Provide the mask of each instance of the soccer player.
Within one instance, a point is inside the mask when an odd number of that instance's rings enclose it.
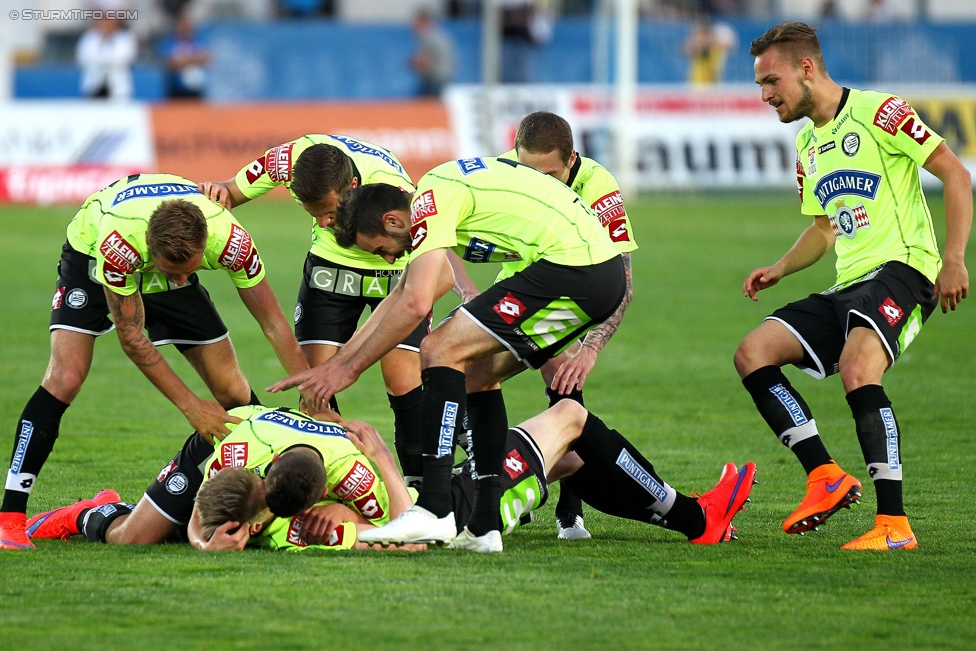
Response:
[[[324,423],[291,411],[246,406],[232,411],[245,420],[200,463],[190,437],[182,452],[163,470],[135,508],[119,502],[115,491],[103,491],[94,498],[32,517],[27,530],[37,539],[65,539],[82,531],[90,540],[113,543],[159,543],[178,533],[177,521],[188,521],[188,540],[200,550],[243,549],[246,543],[273,549],[328,548],[332,549],[367,548],[356,536],[395,515],[412,499],[387,447],[374,428],[362,422]],[[727,463],[718,485],[695,500],[670,488],[632,443],[575,402],[567,400],[507,431],[503,496],[495,525],[510,534],[524,518],[547,500],[547,477],[571,447],[577,450],[595,472],[579,473],[577,489],[593,506],[610,514],[660,526],[682,533],[694,544],[714,544],[730,540],[735,532],[731,521],[746,505],[754,481],[755,465],[749,462],[740,470]],[[467,461],[451,480],[451,499],[458,528],[470,517],[474,481]]]
[[[566,396],[584,405],[582,389],[587,377],[595,365],[598,354],[616,332],[633,297],[631,252],[638,249],[616,179],[607,169],[594,160],[580,155],[575,150],[571,127],[564,118],[547,111],[538,111],[523,118],[518,127],[515,138],[515,149],[500,156],[529,165],[563,182],[581,197],[596,215],[621,254],[626,276],[626,291],[618,308],[606,321],[589,331],[583,340],[547,362],[540,369],[546,385],[546,393],[551,406]],[[559,539],[589,538],[591,534],[585,529],[580,499],[563,483],[555,511]],[[496,282],[510,277],[527,266],[524,261],[503,262]]]
[[[227,207],[235,207],[261,196],[283,184],[295,200],[313,217],[311,247],[306,257],[294,318],[296,335],[310,366],[319,365],[331,358],[353,336],[364,309],[374,310],[400,279],[406,264],[405,258],[391,265],[369,252],[339,247],[331,230],[339,197],[346,189],[382,182],[413,192],[412,181],[398,159],[386,149],[342,135],[311,134],[272,148],[238,172],[234,178],[218,183],[201,183],[201,191]],[[419,346],[430,327],[430,318],[422,321],[380,360],[390,406],[395,416],[395,443],[404,472],[412,482],[419,479],[422,466],[419,447],[420,377]],[[331,408],[339,410],[334,399]]]
[[[496,523],[507,418],[498,382],[527,368],[537,368],[590,329],[610,317],[619,306],[626,290],[626,276],[619,251],[579,196],[562,183],[529,166],[505,159],[477,158],[446,162],[425,174],[413,197],[392,186],[380,184],[353,189],[344,196],[336,218],[337,242],[377,254],[392,263],[410,250],[412,256],[403,280],[338,355],[325,364],[274,384],[272,392],[298,385],[317,396],[319,403],[351,384],[429,311],[434,302],[453,287],[457,280],[448,259],[449,248],[469,262],[527,261],[528,267],[461,306],[455,315],[428,336],[421,350],[423,389],[423,485],[416,505],[379,534],[394,542],[450,542],[458,535],[452,515],[449,491],[456,428],[465,414],[473,424],[471,444],[478,474],[474,511],[457,544],[475,550],[502,545]],[[466,371],[480,379],[477,385],[466,384]]]
[[[245,305],[260,325],[285,369],[293,372],[309,367],[266,279],[264,266],[251,238],[229,212],[203,196],[194,183],[175,175],[136,173],[91,195],[67,227],[67,243],[63,246],[50,321],[51,358],[42,383],[24,408],[17,430],[0,513],[0,549],[33,549],[24,532],[26,505],[38,475],[57,439],[63,414],[78,393],[91,366],[95,338],[115,328],[124,351],[150,381],[177,406],[209,446],[229,431],[225,423],[236,421],[224,409],[258,401],[241,372],[227,330],[195,272],[199,269],[223,269],[228,273]],[[205,381],[216,401],[198,399],[169,366],[155,346],[173,343]]]
[[[877,514],[874,529],[841,547],[853,550],[913,549],[918,545],[905,513],[902,492],[901,429],[881,383],[884,374],[912,342],[940,300],[944,314],[967,296],[969,283],[964,257],[972,220],[972,187],[969,173],[938,135],[931,131],[905,101],[889,94],[842,88],[827,75],[816,30],[803,23],[785,22],[772,28],[752,43],[756,82],[762,87],[762,99],[774,107],[782,123],[810,118],[797,135],[797,175],[802,211],[814,220],[778,263],[753,270],[744,281],[743,293],[751,299],[786,276],[814,264],[833,246],[837,256],[835,286],[779,309],[743,339],[735,355],[735,366],[759,411],[781,442],[792,450],[807,474],[807,491],[799,507],[783,523],[785,533],[805,533],[859,498],[862,484],[836,464],[822,442],[810,408],[779,369],[790,363],[820,379],[839,372],[868,472],[877,493]],[[944,259],[940,258],[932,221],[919,181],[919,164],[944,183],[947,230]]]

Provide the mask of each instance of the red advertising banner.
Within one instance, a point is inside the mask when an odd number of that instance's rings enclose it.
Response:
[[[171,103],[152,106],[151,114],[158,171],[181,175],[196,181],[219,181],[233,177],[239,169],[274,146],[310,133],[343,134],[387,148],[398,157],[414,181],[433,167],[456,156],[455,138],[450,127],[447,110],[440,101],[418,101],[311,104],[274,104],[220,105]]]

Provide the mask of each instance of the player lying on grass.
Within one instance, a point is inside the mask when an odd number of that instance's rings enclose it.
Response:
[[[188,536],[199,549],[243,549],[252,532],[265,531],[253,544],[275,548],[314,545],[348,548],[354,546],[359,532],[381,525],[405,510],[412,500],[389,450],[374,429],[362,422],[326,423],[286,410],[247,406],[232,411],[244,421],[209,454],[200,459],[195,433],[174,460],[165,467],[136,507],[119,502],[99,505],[90,500],[37,515],[27,525],[32,538],[63,539],[82,532],[89,540],[120,544],[152,544]],[[609,514],[654,524],[680,532],[697,544],[712,544],[731,539],[733,517],[744,507],[753,483],[756,465],[749,463],[739,470],[729,463],[717,486],[697,499],[678,493],[658,476],[651,465],[629,441],[578,404],[567,400],[508,431],[503,489],[497,529],[512,532],[523,517],[544,503],[547,496],[547,471],[572,448],[586,464],[570,481],[573,489],[590,505]],[[214,497],[209,488],[197,502],[194,516],[194,496],[207,477],[222,478],[224,468],[243,468],[259,479],[237,488],[238,497]],[[472,512],[473,477],[467,472],[455,476],[451,484],[451,500],[458,526],[462,528]],[[267,526],[265,507],[280,518]],[[180,529],[198,516],[190,532]]]

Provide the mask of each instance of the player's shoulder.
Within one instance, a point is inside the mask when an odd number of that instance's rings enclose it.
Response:
[[[851,90],[848,100],[851,114],[869,129],[874,128],[880,129],[892,135],[896,133],[899,126],[906,118],[915,112],[906,100],[896,94],[867,90]]]

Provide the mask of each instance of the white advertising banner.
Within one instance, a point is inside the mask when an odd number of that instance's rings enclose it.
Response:
[[[18,101],[0,105],[0,198],[0,202],[35,203],[76,203],[122,176],[154,169],[155,160],[149,111],[145,105],[82,101]]]
[[[801,123],[781,125],[772,109],[761,101],[757,88],[695,90],[683,87],[644,89],[638,94],[637,121],[627,129],[637,145],[636,176],[640,189],[795,187],[795,137]],[[581,154],[597,159],[614,172],[614,141],[617,131],[613,115],[612,90],[589,86],[500,86],[490,99],[479,86],[457,86],[449,89],[446,99],[458,141],[460,158],[510,150],[518,123],[528,112],[549,110],[565,117],[573,128],[576,147]]]

